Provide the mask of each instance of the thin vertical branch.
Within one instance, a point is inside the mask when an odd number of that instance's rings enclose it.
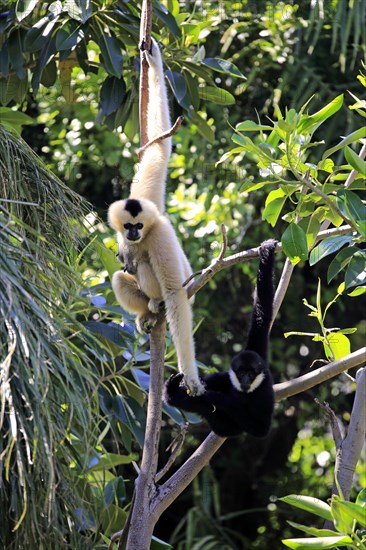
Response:
[[[142,147],[146,144],[148,139],[147,132],[147,119],[148,97],[148,64],[143,54],[143,50],[150,50],[151,44],[152,14],[152,0],[143,0],[142,9],[140,29],[140,46],[141,50],[140,55],[140,83],[139,106],[140,128],[140,147]]]

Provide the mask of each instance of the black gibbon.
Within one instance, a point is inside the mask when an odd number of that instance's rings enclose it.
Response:
[[[165,194],[168,161],[171,151],[171,137],[150,145],[145,151],[133,181],[128,199],[114,202],[109,208],[108,217],[111,227],[116,230],[120,260],[125,262],[125,272],[121,270],[113,275],[112,286],[117,299],[124,310],[136,314],[137,329],[141,332],[149,332],[156,322],[160,306],[164,301],[167,318],[178,357],[178,367],[184,378],[184,383],[193,395],[201,395],[205,389],[199,377],[195,359],[192,313],[190,302],[183,284],[193,272],[170,222],[164,214]],[[152,50],[143,52],[149,65],[148,78],[149,95],[147,119],[147,137],[149,141],[169,130],[171,126],[161,53],[157,42],[152,39]]]
[[[277,244],[275,240],[267,240],[261,244],[259,252],[260,260],[251,322],[245,351],[241,352],[233,358],[229,372],[212,374],[202,378],[207,390],[202,396],[190,396],[181,383],[181,374],[174,374],[166,381],[164,396],[166,403],[185,411],[197,413],[206,419],[212,430],[218,435],[223,437],[240,435],[243,431],[256,437],[262,437],[266,436],[270,428],[274,405],[274,397],[273,384],[268,364],[268,354],[269,334],[272,316],[274,292],[273,279],[275,249]]]

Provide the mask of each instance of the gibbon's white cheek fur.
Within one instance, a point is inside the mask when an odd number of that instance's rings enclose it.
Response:
[[[139,331],[148,331],[155,325],[160,302],[164,301],[167,319],[178,357],[178,367],[192,395],[200,395],[206,390],[199,377],[195,357],[192,314],[191,307],[183,284],[193,272],[170,222],[164,214],[165,204],[165,191],[168,163],[171,151],[171,138],[167,138],[148,147],[144,152],[131,186],[129,199],[117,201],[110,206],[108,214],[109,223],[117,232],[119,255],[125,257],[125,271],[115,273],[112,280],[112,286],[117,299],[126,311],[136,314],[136,323]],[[144,53],[149,64],[148,79],[149,95],[147,123],[148,141],[171,129],[171,125],[161,55],[157,43],[153,41],[152,54]],[[131,241],[126,238],[129,234],[142,236],[140,241]],[[132,228],[126,229],[125,224],[132,224]],[[140,231],[137,226],[140,222],[143,226]]]

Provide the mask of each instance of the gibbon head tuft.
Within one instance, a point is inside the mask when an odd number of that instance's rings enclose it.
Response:
[[[145,199],[140,200],[134,199],[118,200],[111,204],[108,211],[108,217],[109,223],[113,229],[122,234],[125,240],[137,244],[143,240],[156,222],[159,220],[160,214],[154,203]]]
[[[139,200],[135,199],[127,199],[125,205],[125,210],[129,212],[133,217],[136,217],[142,210],[141,204]]]
[[[242,391],[249,394],[259,387],[265,377],[266,365],[263,359],[254,351],[247,350],[242,352],[241,352],[233,358],[229,373],[231,381],[234,386],[238,391]]]

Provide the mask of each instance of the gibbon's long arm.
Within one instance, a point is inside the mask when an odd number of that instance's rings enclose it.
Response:
[[[259,266],[251,321],[247,339],[246,349],[257,352],[264,360],[267,360],[269,335],[272,318],[273,310],[274,291],[273,276],[276,241],[269,240],[264,243],[266,246],[261,245],[259,256]]]
[[[144,152],[137,171],[133,179],[130,192],[130,198],[143,199],[148,199],[155,203],[160,212],[163,213],[165,209],[165,193],[168,163],[171,152],[172,142],[172,138],[168,137],[160,142],[150,145]],[[153,38],[151,54],[145,50],[144,54],[149,65],[148,76],[148,101],[147,124],[147,136],[149,141],[154,138],[171,129],[171,122],[169,112],[167,92],[165,84],[162,59],[159,46]]]
[[[273,272],[276,241],[268,240],[261,244],[259,255],[260,259],[255,296],[253,306],[253,311],[246,349],[233,358],[229,372],[212,374],[202,378],[207,391],[201,396],[189,396],[181,382],[182,378],[180,374],[171,376],[166,383],[164,399],[168,404],[182,409],[186,411],[198,413],[205,418],[214,432],[222,437],[233,436],[246,432],[256,437],[263,437],[269,432],[274,405],[273,384],[267,361],[268,343],[268,333],[270,328],[274,290],[273,285]]]

